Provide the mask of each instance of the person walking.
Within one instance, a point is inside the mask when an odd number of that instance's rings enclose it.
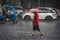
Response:
[[[43,34],[43,33],[39,28],[39,21],[40,23],[39,18],[39,14],[38,16],[37,12],[33,12],[34,14],[34,15],[33,19],[34,17],[33,22],[33,29],[32,36],[34,36],[36,30],[39,31],[41,37]]]

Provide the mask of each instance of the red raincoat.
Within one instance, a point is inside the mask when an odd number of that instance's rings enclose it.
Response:
[[[35,26],[39,25],[39,15],[37,13],[34,15],[33,24]]]

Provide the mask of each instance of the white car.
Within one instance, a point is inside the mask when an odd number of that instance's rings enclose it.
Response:
[[[0,4],[0,15],[2,15],[2,8]]]
[[[39,17],[39,19],[43,19],[50,20],[57,19],[57,15],[56,11],[55,11],[50,8],[40,8],[41,11],[38,13]],[[34,14],[31,12],[25,12],[27,13],[23,14],[23,19],[28,20],[33,19]]]
[[[16,12],[17,10],[17,15],[21,15],[23,12],[23,8],[19,6],[15,6]]]

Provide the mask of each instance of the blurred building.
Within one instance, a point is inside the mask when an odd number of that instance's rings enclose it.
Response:
[[[23,6],[25,8],[38,7],[56,7],[57,3],[58,3],[57,0],[5,0],[4,2],[13,4],[14,5]]]

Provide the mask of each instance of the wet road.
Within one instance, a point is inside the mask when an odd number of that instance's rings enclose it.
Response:
[[[37,31],[36,34],[33,38],[31,35],[30,35],[32,31],[32,21],[19,21],[19,23],[14,25],[9,22],[9,23],[4,24],[0,24],[0,40],[60,40],[60,21],[58,20],[50,22],[45,21],[41,21],[39,26],[40,26],[41,29],[44,33],[43,37],[42,35],[41,37]]]

